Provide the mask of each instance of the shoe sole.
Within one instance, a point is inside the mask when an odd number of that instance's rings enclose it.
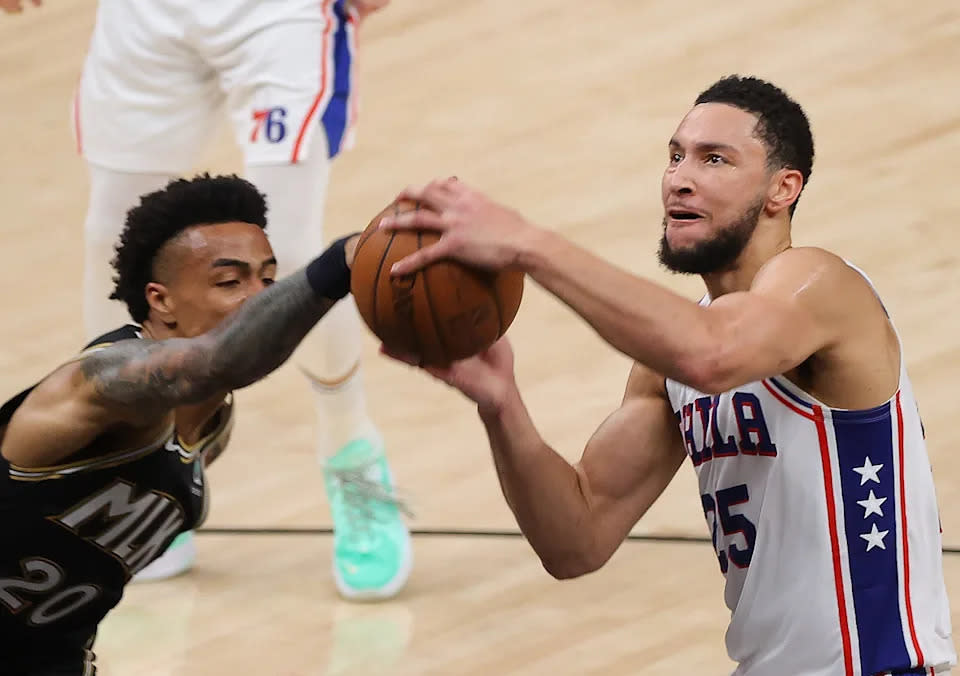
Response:
[[[379,601],[388,599],[397,595],[405,585],[408,580],[412,570],[413,558],[411,542],[409,534],[404,543],[404,550],[400,567],[395,576],[384,585],[375,589],[357,589],[349,586],[341,575],[334,558],[332,564],[333,574],[338,592],[344,599],[352,601]]]

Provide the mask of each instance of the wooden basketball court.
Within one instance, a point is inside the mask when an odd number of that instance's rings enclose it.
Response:
[[[610,260],[696,298],[700,280],[673,277],[658,269],[654,255],[660,231],[659,179],[666,159],[666,141],[700,90],[725,73],[750,73],[771,79],[800,101],[811,118],[818,150],[814,173],[795,218],[795,243],[825,246],[856,262],[873,278],[898,326],[924,418],[947,546],[960,547],[960,429],[956,424],[960,355],[957,162],[960,157],[960,7],[952,0],[743,3],[540,0],[394,0],[393,6],[368,21],[361,34],[362,115],[357,147],[336,163],[327,213],[330,237],[361,228],[404,185],[454,173]],[[330,574],[331,537],[308,533],[203,534],[196,570],[176,580],[132,587],[102,629],[96,649],[105,676],[408,674],[726,674],[731,669],[722,644],[726,620],[721,576],[709,543],[628,541],[604,569],[583,579],[557,583],[545,573],[520,537],[417,535],[414,572],[407,590],[388,604],[358,605],[338,601]],[[95,4],[81,0],[51,0],[21,16],[0,16],[0,123],[4,164],[0,201],[4,206],[0,349],[0,382],[5,398],[75,351],[82,341],[80,281],[86,177],[70,131],[69,104],[92,26]],[[417,372],[379,357],[370,338],[365,372],[371,404],[386,438],[397,479],[417,515],[415,529],[515,530],[515,524],[501,497],[481,427],[468,401]],[[295,368],[287,367],[238,395],[239,416],[232,447],[209,473],[214,493],[209,528],[308,529],[329,526],[321,474],[313,454],[313,397]],[[597,424],[619,403],[629,364],[558,302],[530,283],[512,332],[518,376],[532,414],[549,442],[573,460]],[[636,534],[706,536],[693,469],[687,466],[636,530]],[[225,126],[198,168],[238,171],[238,157]],[[960,625],[960,553],[944,557],[955,625]]]

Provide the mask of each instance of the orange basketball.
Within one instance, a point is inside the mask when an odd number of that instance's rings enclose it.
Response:
[[[521,271],[510,270],[494,273],[447,260],[438,261],[411,275],[396,277],[390,275],[391,266],[414,251],[438,241],[440,234],[430,231],[392,231],[379,229],[378,224],[384,216],[426,207],[414,202],[403,200],[390,205],[376,216],[363,232],[357,244],[351,275],[351,290],[361,315],[368,327],[390,350],[419,357],[423,365],[444,365],[476,354],[489,347],[504,334],[514,319],[521,303],[524,275]]]

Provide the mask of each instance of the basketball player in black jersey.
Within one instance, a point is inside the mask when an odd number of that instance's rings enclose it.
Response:
[[[136,324],[109,333],[0,408],[0,674],[73,675],[94,674],[92,645],[98,623],[119,601],[129,578],[162,553],[177,534],[197,526],[204,518],[207,504],[203,468],[226,444],[232,421],[231,391],[261,379],[285,361],[305,335],[349,289],[351,265],[357,234],[338,240],[308,266],[275,283],[276,260],[264,232],[266,209],[262,195],[242,178],[205,176],[171,182],[165,189],[145,196],[129,213],[113,265],[117,272],[114,297],[125,302]]]

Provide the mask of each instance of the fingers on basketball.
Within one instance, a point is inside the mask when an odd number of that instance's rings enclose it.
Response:
[[[434,260],[416,272],[402,275],[390,275],[394,263],[439,241],[439,233],[425,229],[395,230],[378,228],[379,221],[387,215],[396,215],[428,207],[422,203],[402,198],[391,204],[373,219],[360,238],[353,263],[351,289],[361,316],[368,327],[391,354],[415,355],[423,366],[445,366],[485,350],[505,333],[515,318],[522,300],[524,277],[522,272],[512,270],[490,272],[448,260]]]

